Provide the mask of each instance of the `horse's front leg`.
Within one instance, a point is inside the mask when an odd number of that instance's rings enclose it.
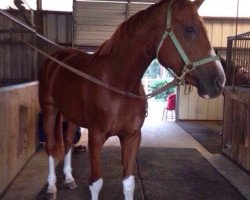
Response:
[[[72,175],[71,158],[72,154],[72,150],[73,140],[77,126],[70,122],[68,122],[67,125],[67,127],[64,133],[64,139],[65,149],[67,153],[66,154],[64,158],[64,166],[63,171],[65,175],[65,182],[66,186],[70,189],[75,189],[77,186],[75,182],[75,180]]]
[[[121,144],[122,148],[122,156],[123,174],[124,178],[123,183],[123,187],[124,199],[127,200],[133,200],[133,198],[135,187],[135,180],[133,175],[133,171],[136,157],[140,143],[141,139],[141,131],[139,130],[140,131],[136,131],[132,134],[119,137],[120,139]]]
[[[97,131],[89,130],[89,135],[88,133],[89,141],[88,139],[89,153],[89,157],[91,169],[90,182],[89,189],[90,187],[91,195],[91,199],[94,200],[98,200],[99,193],[102,187],[103,183],[101,165],[101,152],[105,139],[104,133]]]

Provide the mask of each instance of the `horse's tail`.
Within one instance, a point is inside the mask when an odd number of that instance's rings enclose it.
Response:
[[[54,146],[54,156],[60,160],[63,158],[65,151],[64,143],[63,132],[62,125],[63,121],[63,117],[61,113],[59,111],[56,116],[55,125],[54,135],[55,137],[54,136],[55,141]]]

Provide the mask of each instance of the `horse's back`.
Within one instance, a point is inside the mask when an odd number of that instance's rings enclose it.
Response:
[[[73,57],[77,57],[78,60],[81,56],[83,58],[80,60],[88,60],[90,56],[90,55],[86,53],[76,49],[63,48],[56,51],[52,54],[50,55],[54,58],[58,60],[66,63],[68,59],[69,60],[73,58]],[[51,71],[55,70],[55,68],[59,67],[63,67],[58,65],[60,64],[54,63],[51,59],[47,58],[43,64],[42,66],[39,74],[39,78],[40,80],[44,78],[45,74],[45,73],[49,73]],[[77,68],[81,67],[79,66],[73,66],[72,64],[72,67]]]

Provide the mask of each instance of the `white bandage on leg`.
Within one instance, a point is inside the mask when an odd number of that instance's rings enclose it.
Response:
[[[74,180],[73,176],[72,175],[71,159],[72,149],[71,147],[66,155],[65,154],[64,161],[64,166],[63,171],[65,175],[65,181],[66,183],[73,182]]]
[[[94,182],[90,185],[89,186],[91,193],[91,200],[98,200],[99,193],[103,185],[103,179],[101,178],[99,179],[98,180]]]
[[[55,167],[55,165],[54,158],[51,156],[49,156],[48,161],[48,165],[49,167],[48,172],[48,176],[47,180],[48,182],[48,186],[47,193],[53,193],[57,192],[56,183]]]
[[[125,200],[133,200],[133,198],[135,187],[135,181],[134,176],[129,176],[129,177],[123,180],[123,191],[125,198]]]

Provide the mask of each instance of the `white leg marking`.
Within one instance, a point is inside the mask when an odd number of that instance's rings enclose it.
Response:
[[[91,193],[92,200],[98,200],[99,193],[103,185],[103,179],[101,178],[99,179],[95,182],[94,182],[90,185],[89,186]]]
[[[129,177],[123,180],[123,191],[125,198],[125,200],[133,200],[133,198],[135,187],[135,181],[134,176],[129,176]]]
[[[57,192],[56,183],[55,167],[55,165],[54,158],[51,156],[49,156],[48,161],[48,167],[49,165],[48,174],[48,179],[47,177],[48,186],[47,193],[55,193]]]
[[[74,181],[74,179],[72,175],[71,159],[72,152],[72,148],[71,147],[66,155],[65,154],[64,161],[64,166],[63,171],[65,175],[65,183],[69,183]]]

